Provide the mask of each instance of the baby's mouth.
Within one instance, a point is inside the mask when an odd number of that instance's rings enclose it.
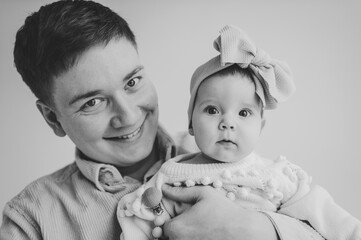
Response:
[[[227,139],[224,139],[217,142],[218,143],[224,145],[238,145],[236,143],[232,141]]]

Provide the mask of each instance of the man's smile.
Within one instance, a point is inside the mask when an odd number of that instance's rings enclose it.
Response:
[[[140,133],[141,128],[136,129],[134,132],[133,132],[127,135],[124,135],[117,137],[114,138],[125,139],[130,139],[134,137],[138,134]]]
[[[145,123],[148,116],[149,115],[146,115],[144,120],[141,124],[140,127],[136,128],[133,132],[133,130],[128,133],[117,136],[104,137],[103,139],[107,140],[116,141],[132,141],[137,139],[141,134],[143,129],[144,123]]]

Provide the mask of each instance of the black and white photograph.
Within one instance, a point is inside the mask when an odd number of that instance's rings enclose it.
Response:
[[[206,0],[5,0],[0,2],[0,90],[1,117],[0,132],[0,210],[0,240],[108,239],[133,240],[161,239],[178,240],[194,239],[353,240],[361,239],[361,147],[361,76],[361,2],[357,0],[284,1]]]

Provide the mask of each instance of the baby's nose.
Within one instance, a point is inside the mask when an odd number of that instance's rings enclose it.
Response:
[[[219,125],[219,129],[222,130],[228,130],[226,129],[234,130],[235,127],[233,123],[229,121],[222,121]]]

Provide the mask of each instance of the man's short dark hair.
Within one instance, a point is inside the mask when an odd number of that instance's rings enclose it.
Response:
[[[64,0],[56,2],[43,6],[36,12],[27,17],[24,24],[17,32],[14,50],[14,60],[17,70],[21,75],[24,81],[30,88],[37,98],[47,104],[52,104],[53,78],[58,76],[68,70],[74,65],[81,54],[91,47],[100,44],[106,45],[110,40],[124,37],[136,47],[136,42],[135,37],[128,24],[124,19],[107,7],[95,2],[89,1]]]

